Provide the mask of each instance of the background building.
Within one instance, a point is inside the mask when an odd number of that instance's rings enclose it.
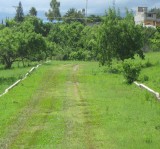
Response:
[[[150,27],[154,27],[154,28],[158,26],[160,26],[160,17],[158,20],[156,13],[154,12],[149,12],[147,7],[138,7],[136,13],[135,18],[134,16],[134,20],[136,25],[140,24],[138,25],[142,24],[143,26]]]

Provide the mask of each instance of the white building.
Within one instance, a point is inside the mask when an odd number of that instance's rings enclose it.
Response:
[[[156,13],[152,12],[148,12],[148,8],[146,7],[138,7],[137,12],[136,10],[136,14],[134,18],[135,24],[138,25],[142,24],[144,26],[148,27],[152,27],[157,28],[155,27],[160,26],[160,19],[157,19],[157,17]]]

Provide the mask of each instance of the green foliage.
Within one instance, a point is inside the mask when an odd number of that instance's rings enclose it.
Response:
[[[19,22],[18,24],[14,19],[6,19],[5,23],[6,21],[6,27],[8,27],[13,28],[14,26],[14,28],[19,26]]]
[[[7,28],[5,28],[2,30],[0,30],[0,57],[2,61],[5,66],[6,69],[11,68],[11,67],[13,63],[16,59],[18,57],[17,53],[18,45],[19,47],[18,42],[18,37],[16,33],[15,34],[14,30],[6,27]]]
[[[142,50],[145,52],[151,51],[152,49],[153,44],[151,44],[153,43],[149,40],[153,38],[156,32],[155,28],[148,27],[150,28],[146,27],[143,27],[142,30],[143,38],[144,44],[143,42],[144,45]]]
[[[160,27],[157,27],[157,30],[154,35],[150,40],[152,44],[151,47],[153,51],[160,51]]]
[[[6,27],[5,26],[4,24],[0,24],[0,30]]]
[[[51,0],[50,5],[51,9],[49,9],[48,13],[45,13],[45,14],[49,21],[58,20],[60,20],[61,15],[60,12],[59,8],[60,6],[60,2],[57,2],[57,0]]]
[[[145,85],[149,86],[152,89],[158,92],[160,92],[160,74],[159,76],[160,68],[160,61],[159,56],[160,58],[160,52],[148,52],[150,53],[146,53],[145,60],[143,61],[142,62],[143,67],[139,77],[140,82],[144,82],[145,80]],[[150,67],[146,67],[146,63],[148,66]],[[149,61],[149,65],[147,64]],[[147,78],[148,76],[148,80],[147,82]]]
[[[25,31],[30,30],[32,30],[32,32],[36,32],[35,33],[44,35],[45,33],[44,25],[43,24],[42,20],[34,16],[30,17],[32,16],[27,16],[29,17],[25,17],[25,19],[23,23],[21,25],[22,28],[25,28]]]
[[[0,26],[0,33],[6,28],[11,31],[8,35],[7,32],[0,34],[5,36],[6,42],[4,41],[3,45],[0,51],[3,51],[1,56],[5,50],[6,55],[10,57],[10,65],[16,61],[24,63],[25,60],[32,61],[37,61],[49,59],[72,60],[92,60],[99,61],[103,65],[107,64],[110,65],[112,64],[112,60],[123,61],[129,58],[134,58],[135,55],[139,55],[139,57],[144,58],[143,52],[144,50],[144,45],[150,47],[151,45],[158,48],[159,40],[158,42],[159,34],[159,30],[158,28],[155,34],[155,30],[144,28],[140,26],[135,26],[133,19],[133,13],[127,10],[126,11],[126,17],[121,19],[120,14],[120,10],[115,11],[115,8],[109,10],[103,21],[101,19],[103,18],[93,15],[89,16],[88,18],[92,24],[92,25],[85,24],[84,21],[85,10],[79,11],[73,8],[66,13],[64,17],[64,21],[60,23],[54,24],[51,22],[45,23],[40,19],[36,17],[36,9],[32,7],[29,14],[23,18],[23,21],[18,21],[14,19],[10,19],[6,20],[6,26]],[[60,8],[60,3],[55,0],[52,0],[50,4],[51,8],[47,14],[48,19],[52,20],[60,17],[59,6]],[[1,63],[5,64],[5,67],[12,67],[10,66],[6,66],[6,61],[3,56],[0,60]],[[22,5],[20,2],[17,11],[21,8],[21,12],[23,12]],[[11,38],[13,42],[14,40],[13,44],[7,44]],[[112,68],[111,72],[116,72],[116,68]],[[9,49],[9,53],[4,49]],[[9,48],[9,45],[13,47],[15,48]],[[102,23],[94,23],[98,21]]]
[[[44,59],[42,58],[43,59],[39,59],[40,57],[38,56],[42,55],[43,52],[41,52],[45,49],[46,49],[45,41],[43,37],[41,36],[43,35],[37,34],[33,32],[34,33],[30,33],[28,37],[27,36],[28,41],[26,45],[27,46],[28,54],[28,59],[36,61],[38,60],[39,61]]]
[[[112,61],[112,65],[108,67],[108,66],[104,68],[104,72],[107,73],[105,72],[109,73],[114,74],[119,74],[123,72],[123,69],[122,62],[113,61],[115,62],[113,63]]]
[[[79,51],[71,52],[69,55],[69,59],[72,60],[81,60],[86,61],[91,60],[90,54],[91,55],[89,51],[85,51],[82,49],[77,50]]]
[[[71,8],[71,10],[70,8],[64,16],[64,21],[68,23],[74,22],[78,22],[83,23],[85,22],[84,15],[81,11],[77,11],[75,8]]]
[[[79,43],[80,43],[79,45],[85,50],[89,51],[90,53],[90,55],[91,59],[96,60],[97,60],[98,42],[97,40],[99,27],[100,26],[96,25],[92,27],[88,26],[87,26],[82,30],[81,35],[81,37]]]
[[[37,16],[37,11],[35,7],[32,7],[29,11],[29,15],[32,16]]]
[[[123,60],[130,58],[134,58],[134,55],[137,54],[142,58],[145,58],[141,49],[143,46],[143,38],[142,31],[141,33],[142,28],[138,26],[135,26],[134,21],[131,19],[133,18],[132,13],[127,12],[127,13],[126,17],[122,20],[117,16],[117,13],[115,9],[109,9],[109,11],[106,17],[105,21],[100,28],[98,38],[98,46],[99,46],[98,50],[100,63],[103,65],[107,64],[110,65],[113,58],[115,58],[119,60]]]
[[[24,22],[18,27],[19,39],[20,45],[18,51],[18,53],[20,57],[23,61],[23,59],[35,60],[33,61],[37,60],[39,61],[42,57],[46,57],[41,55],[44,55],[46,48],[45,38],[43,37],[41,33],[43,33],[43,26],[42,21],[38,19],[35,17],[26,17]]]
[[[80,42],[81,38],[81,32],[83,31],[84,27],[85,26],[80,23],[76,22],[72,22],[71,24],[65,24],[67,23],[61,24],[57,24],[53,25],[48,35],[47,39],[54,44],[59,45],[59,46],[64,49],[61,52],[62,57],[64,57],[65,58],[61,58],[66,60],[69,59],[69,56],[71,52],[71,51],[76,52],[81,48]],[[73,56],[72,57],[73,59]]]
[[[45,40],[46,44],[46,50],[44,51],[45,53],[45,59],[50,58],[51,60],[54,55],[55,57],[57,53],[56,52],[56,48],[57,50],[56,44],[52,43],[54,42],[50,42],[47,40]]]
[[[141,69],[141,65],[134,62],[133,60],[129,59],[130,60],[125,60],[123,64],[123,73],[124,77],[126,80],[128,84],[130,84],[137,80],[139,76]]]
[[[97,23],[102,22],[102,17],[94,15],[91,15],[87,17],[87,22],[90,23],[96,23],[99,22]]]
[[[42,20],[39,19],[35,17],[31,17],[27,16],[23,22],[19,23],[13,20],[7,20],[6,24],[7,24],[8,27],[3,28],[5,29],[0,30],[0,43],[1,41],[0,49],[0,53],[1,61],[5,66],[5,68],[11,68],[12,64],[16,61],[21,61],[24,63],[25,58],[26,59],[32,61],[38,61],[46,59],[48,57],[47,46],[45,39],[45,37],[43,37],[43,34],[46,34],[45,28],[43,25]]]

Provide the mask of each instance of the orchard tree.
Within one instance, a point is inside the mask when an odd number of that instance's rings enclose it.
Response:
[[[66,41],[66,45],[67,45],[73,48],[73,49],[77,49],[75,48],[79,47],[79,42],[81,38],[81,32],[83,31],[84,27],[84,25],[78,22],[73,22],[70,24],[66,24],[64,27],[65,35],[66,35],[65,39],[67,39]]]
[[[62,46],[66,45],[67,40],[66,40],[65,36],[66,38],[66,34],[65,31],[67,31],[63,29],[65,25],[54,24],[51,29],[47,37],[48,39],[48,41],[56,43],[56,44],[60,44]]]
[[[22,22],[24,20],[24,16],[22,4],[20,1],[19,4],[17,7],[15,5],[16,9],[16,13],[15,20],[17,22]]]
[[[24,63],[24,59],[26,59],[32,61],[38,61],[42,60],[46,58],[46,54],[45,56],[46,50],[45,52],[46,48],[47,50],[45,40],[42,35],[38,34],[34,32],[19,32],[19,45],[17,50],[17,54],[19,58],[20,58],[23,63]]]
[[[45,60],[48,58],[52,59],[52,57],[56,56],[57,53],[56,48],[57,50],[56,45],[56,44],[52,42],[51,42],[46,39],[45,41],[46,43],[46,50],[44,51],[45,55]]]
[[[127,13],[126,17],[122,20],[117,17],[117,13],[115,9],[109,9],[108,15],[106,17],[105,21],[102,25],[99,31],[98,40],[98,56],[101,64],[104,65],[107,63],[109,65],[111,65],[112,59],[115,58],[118,60],[122,60],[123,61],[126,59],[130,58],[134,58],[135,53],[136,54],[140,56],[142,58],[144,58],[143,52],[142,50],[144,38],[142,32],[142,27],[138,26],[135,26],[132,13],[127,11]]]
[[[27,18],[26,16],[22,26],[25,27],[25,24],[27,27],[27,24],[33,27],[30,28],[33,28],[33,31],[39,34],[42,34],[43,35],[45,31],[44,30],[44,25],[41,19],[38,18],[34,16],[33,17],[27,16]]]
[[[97,44],[98,46],[97,39],[99,27],[99,25],[93,25],[95,26],[90,27],[92,26],[85,26],[85,27],[81,33],[81,37],[79,42],[79,46],[83,48],[85,50],[83,51],[88,51],[90,59],[98,60],[97,59],[97,47],[98,49]]]
[[[19,45],[18,37],[16,33],[17,32],[13,32],[15,31],[7,27],[2,30],[0,30],[0,56],[2,60],[3,64],[4,64],[6,69],[10,69],[13,63],[14,62],[15,62],[18,56],[17,54],[17,50]]]
[[[37,23],[38,19],[30,17],[26,17],[24,22],[21,23],[19,27],[17,27],[17,31],[19,34],[19,43],[18,54],[22,61],[25,59],[37,61],[35,60],[42,60],[45,56],[42,57],[43,53],[43,50],[46,50],[46,45],[44,37],[40,34],[41,30],[39,29],[38,29],[40,25]]]
[[[43,51],[47,48],[46,47],[45,41],[42,35],[38,34],[37,35],[34,31],[33,33],[28,34],[28,39],[27,37],[28,41],[27,43],[28,55],[28,59],[32,61],[39,61],[44,59],[45,57],[45,55]]]
[[[73,22],[70,24],[54,24],[48,35],[48,41],[55,43],[55,44],[60,46],[63,50],[61,54],[66,58],[63,59],[67,60],[69,57],[69,55],[72,51],[77,52],[81,47],[80,41],[81,37],[81,32],[83,31],[84,27],[84,25],[78,22]]]
[[[71,24],[55,24],[52,28],[48,36],[49,41],[54,42],[57,44],[60,44],[62,46],[66,47],[66,46],[74,48],[74,49],[78,47],[79,41],[81,37],[81,33],[84,28],[84,25],[80,23],[76,22],[72,22]]]
[[[60,12],[59,8],[60,6],[60,2],[57,2],[57,0],[51,0],[50,5],[51,9],[49,9],[48,13],[46,12],[45,14],[48,20],[51,21],[56,20],[54,19],[59,20],[60,20],[61,15]]]

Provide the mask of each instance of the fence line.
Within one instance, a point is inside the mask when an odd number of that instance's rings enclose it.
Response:
[[[139,84],[138,82],[134,82],[134,84],[141,88],[142,88],[153,94],[160,102],[160,94],[152,89],[143,84]]]

